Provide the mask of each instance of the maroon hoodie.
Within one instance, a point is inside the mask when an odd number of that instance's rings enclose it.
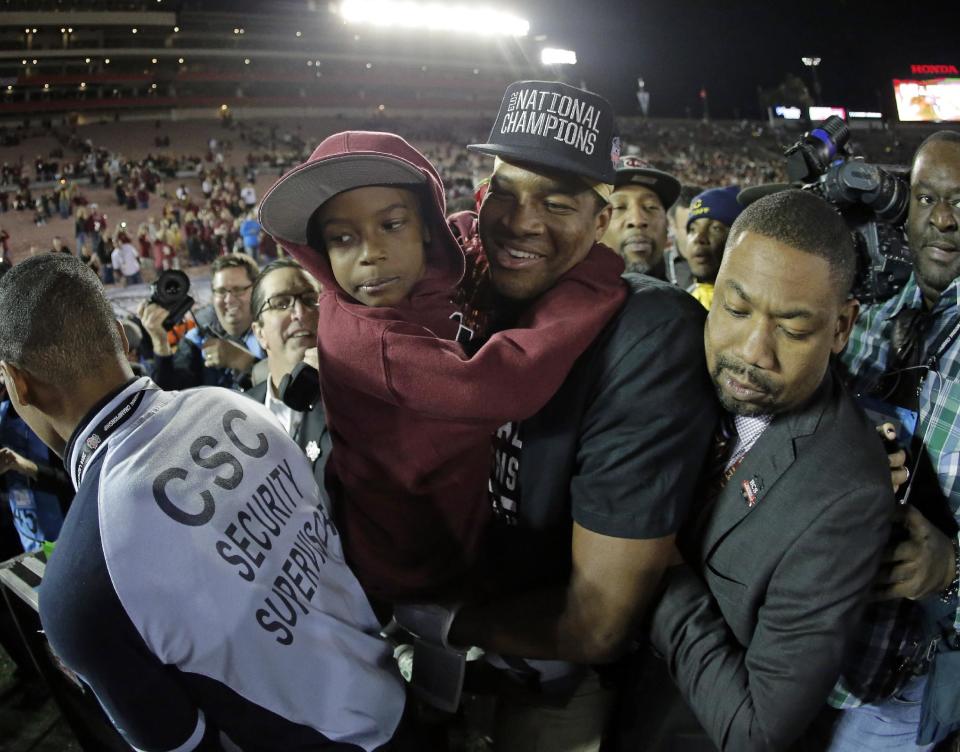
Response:
[[[387,154],[406,161],[426,175],[430,192],[423,204],[431,239],[427,252],[427,273],[403,302],[393,307],[369,307],[356,301],[337,284],[325,253],[281,240],[283,246],[324,285],[319,304],[318,344],[322,392],[333,448],[327,467],[327,485],[333,501],[348,561],[369,595],[391,602],[455,595],[474,559],[491,510],[487,488],[491,462],[491,434],[506,421],[526,419],[539,411],[559,388],[578,356],[587,348],[626,299],[622,260],[604,246],[595,245],[588,256],[525,310],[515,328],[496,333],[470,358],[454,339],[458,327],[452,300],[464,269],[464,254],[446,223],[444,190],[439,176],[427,159],[396,135],[381,133],[348,132],[327,138],[304,165],[343,154]]]

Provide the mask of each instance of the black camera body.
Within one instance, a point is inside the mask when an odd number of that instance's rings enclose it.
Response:
[[[279,389],[279,395],[282,402],[295,411],[304,412],[310,411],[320,398],[320,385],[319,372],[312,366],[304,362],[299,362],[291,372],[283,377]]]
[[[190,280],[187,274],[178,270],[166,270],[161,272],[151,286],[151,295],[149,302],[160,306],[168,311],[168,316],[163,320],[162,325],[165,330],[170,331],[174,326],[182,321],[187,311],[191,309],[195,302],[189,294]]]
[[[861,302],[868,303],[883,301],[891,297],[903,287],[912,272],[912,258],[904,234],[904,228],[909,202],[908,168],[870,164],[849,154],[846,148],[850,130],[841,118],[832,116],[809,132],[785,151],[788,175],[791,181],[821,196],[838,210],[852,231],[858,255],[858,271],[853,293]]]

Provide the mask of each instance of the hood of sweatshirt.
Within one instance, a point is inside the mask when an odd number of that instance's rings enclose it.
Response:
[[[321,283],[326,291],[336,292],[341,304],[367,307],[355,301],[335,280],[326,252],[317,250],[306,243],[308,221],[315,210],[327,200],[344,191],[367,186],[387,185],[411,189],[420,197],[424,226],[429,232],[430,240],[426,245],[426,273],[413,289],[407,299],[394,307],[370,309],[367,315],[376,318],[396,318],[391,309],[410,307],[419,308],[428,302],[420,300],[423,296],[434,299],[439,293],[449,297],[464,273],[464,254],[446,221],[445,191],[440,176],[429,160],[400,136],[384,132],[346,131],[329,136],[317,147],[308,160],[283,176],[264,196],[260,209],[260,224],[277,242]]]

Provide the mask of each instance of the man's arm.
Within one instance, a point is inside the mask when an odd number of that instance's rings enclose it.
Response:
[[[156,355],[154,361],[154,368],[153,379],[163,390],[180,390],[203,385],[203,358],[201,349],[185,337],[180,340],[177,348],[172,355]]]
[[[881,489],[867,487],[834,500],[795,541],[774,570],[750,643],[742,646],[726,623],[717,599],[740,595],[711,594],[703,580],[687,564],[670,569],[665,576],[666,588],[652,615],[651,642],[666,660],[679,689],[714,743],[722,750],[739,752],[783,750],[800,737],[822,706],[839,673],[845,648],[857,625],[888,534],[891,502]]]
[[[647,540],[632,540],[598,535],[574,523],[572,543],[573,560],[570,581],[565,587],[541,590],[498,602],[465,606],[457,616],[449,636],[449,643],[456,645],[478,645],[495,652],[538,659],[558,659],[587,664],[609,662],[617,658],[632,632],[632,628],[653,597],[673,547],[673,536]]]
[[[116,728],[133,748],[143,750],[219,750],[218,731],[205,717],[178,681],[176,671],[165,665],[149,650],[121,604],[112,586],[99,546],[95,501],[91,503],[89,486],[81,488],[58,544],[56,558],[51,560],[39,590],[39,610],[42,623],[51,647],[58,657],[89,686]]]
[[[637,294],[617,324],[617,333],[597,357],[603,370],[580,426],[574,472],[568,485],[572,520],[572,571],[569,581],[548,590],[529,592],[502,602],[466,607],[454,622],[450,643],[470,644],[525,657],[545,657],[589,663],[613,660],[628,642],[673,555],[673,535],[685,517],[715,429],[717,407],[704,362],[702,335],[703,311],[694,301],[659,292]]]

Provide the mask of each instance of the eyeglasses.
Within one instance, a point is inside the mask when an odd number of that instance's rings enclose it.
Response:
[[[224,298],[229,294],[235,297],[238,297],[242,295],[252,288],[253,284],[252,283],[241,287],[219,288],[212,289],[213,296],[219,298]]]
[[[318,307],[319,297],[319,293],[312,290],[299,293],[293,294],[287,293],[274,295],[267,299],[257,312],[255,318],[259,318],[264,311],[271,310],[284,311],[290,309],[298,300],[304,308],[314,309]]]

